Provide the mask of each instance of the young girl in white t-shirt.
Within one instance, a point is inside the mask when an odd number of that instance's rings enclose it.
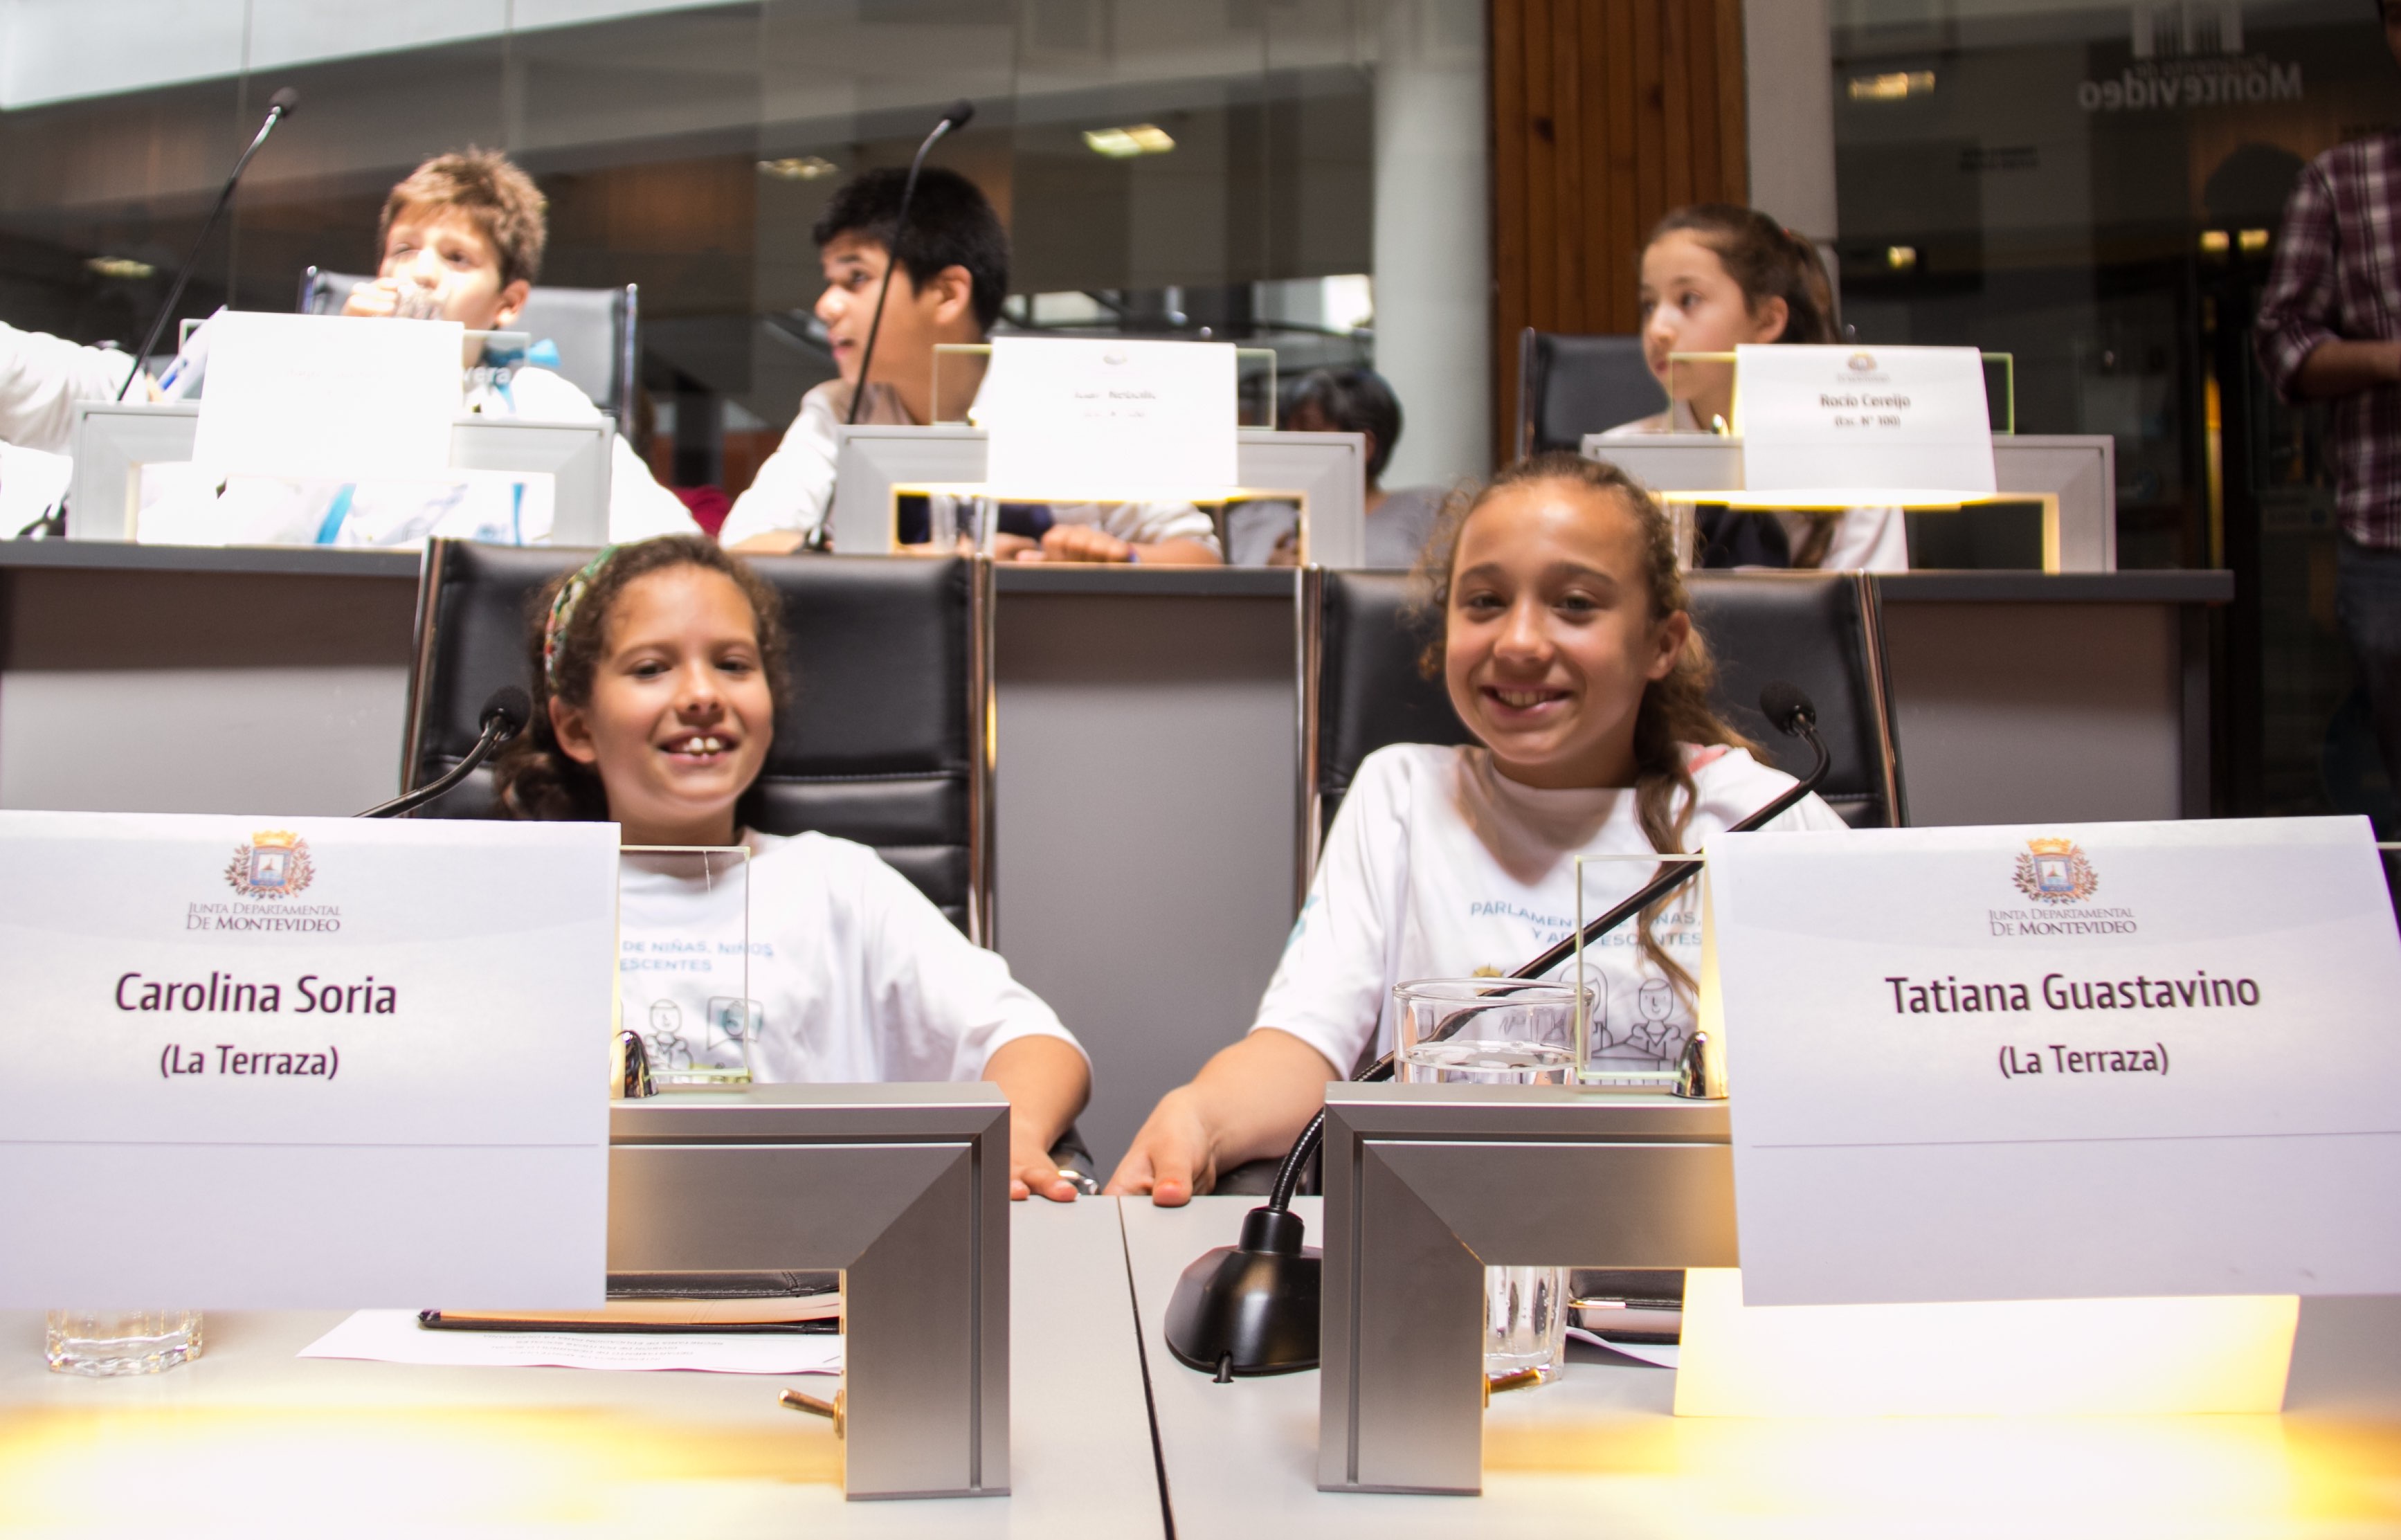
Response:
[[[741,804],[763,767],[780,704],[791,700],[778,599],[744,562],[702,537],[673,536],[611,548],[550,586],[531,630],[535,719],[498,763],[501,803],[515,818],[616,820],[625,846],[749,846],[746,970],[737,862],[627,854],[621,886],[621,989],[625,1024],[642,1034],[657,1066],[742,1066],[762,1081],[995,1081],[1011,1103],[1011,1196],[1074,1197],[1047,1151],[1086,1102],[1091,1079],[1086,1055],[1047,1006],[1012,978],[1002,958],[969,942],[913,886],[862,846],[812,832],[782,838],[741,827]]]
[[[1690,619],[1667,519],[1650,495],[1612,465],[1551,453],[1512,467],[1437,529],[1420,571],[1444,630],[1430,656],[1477,747],[1390,746],[1367,757],[1337,815],[1309,895],[1250,1032],[1159,1103],[1114,1175],[1108,1189],[1179,1204],[1237,1164],[1283,1153],[1321,1105],[1325,1082],[1346,1077],[1364,1052],[1392,1048],[1392,988],[1404,980],[1508,974],[1575,929],[1577,855],[1690,851],[1791,786],[1792,778],[1761,763],[1708,705],[1714,667]],[[1672,1064],[1691,1028],[1699,932],[1689,889],[1603,944],[1596,1038],[1604,1056]],[[1588,866],[1586,914],[1597,914],[1636,890],[1656,868],[1636,859]],[[1812,795],[1767,827],[1840,830],[1840,818]]]

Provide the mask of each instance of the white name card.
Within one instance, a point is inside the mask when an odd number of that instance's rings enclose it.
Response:
[[[1797,506],[1949,504],[1995,493],[1996,483],[1981,353],[1972,348],[1766,345],[1737,349],[1737,433],[1743,437],[1745,492],[1728,500],[1740,505]]]
[[[1184,500],[1220,495],[1237,484],[1236,350],[1230,344],[1011,337],[996,338],[974,418],[989,431],[986,485],[993,496],[1091,501]]]
[[[463,330],[457,323],[225,311],[212,320],[208,379],[196,431],[194,460],[218,475],[239,474],[353,480],[438,474],[448,464],[452,422],[460,408]]]
[[[614,825],[0,812],[0,1306],[79,1308],[583,1307],[602,1302],[605,1284],[608,1035],[613,977],[617,855]]]
[[[2401,1293],[2401,1225],[2391,1221],[2401,1181],[2401,942],[2365,819],[2299,818],[1722,836],[1711,844],[1708,924],[1722,998],[1744,1297],[1753,1305],[2224,1295]]]

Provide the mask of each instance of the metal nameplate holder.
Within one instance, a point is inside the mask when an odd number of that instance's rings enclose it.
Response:
[[[844,1331],[844,1484],[849,1499],[999,1495],[1008,1492],[1009,1319],[1008,1107],[996,1086],[961,1085],[771,1085],[617,1102],[611,1106],[608,1266],[611,1272],[841,1271]]]
[[[1726,1102],[1549,1087],[1341,1083],[1327,1088],[1318,1485],[1321,1491],[1468,1494],[1480,1493],[1483,1418],[1482,1268],[1490,1263],[1627,1269],[1736,1266],[1729,1112]]]

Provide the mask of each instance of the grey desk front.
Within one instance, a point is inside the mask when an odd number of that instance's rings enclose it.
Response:
[[[2208,817],[2212,813],[2208,611],[2232,599],[2234,576],[2226,571],[2147,571],[2060,574],[1926,571],[1877,576],[1875,584],[1908,822],[1923,826],[2051,820],[2102,821]]]
[[[1164,1533],[1116,1204],[1013,1205],[1011,1496],[980,1500],[845,1503],[840,1450],[830,1424],[775,1404],[784,1384],[827,1394],[826,1378],[452,1368],[295,1358],[294,1354],[342,1318],[341,1313],[210,1313],[207,1352],[199,1362],[151,1379],[89,1382],[49,1374],[41,1364],[41,1317],[27,1312],[0,1313],[0,1533],[17,1534],[542,1534],[659,1537],[936,1536],[1115,1540]]]

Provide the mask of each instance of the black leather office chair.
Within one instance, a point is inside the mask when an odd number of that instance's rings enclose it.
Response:
[[[1639,336],[1546,334],[1529,327],[1521,334],[1516,442],[1519,458],[1548,449],[1579,450],[1583,436],[1658,413],[1667,406],[1667,395],[1645,363]]]
[[[511,329],[528,334],[531,342],[553,341],[560,356],[555,371],[582,389],[599,409],[614,418],[621,433],[631,435],[631,393],[638,378],[638,286],[628,284],[619,288],[533,287],[526,308]],[[372,281],[372,275],[342,274],[309,267],[304,276],[297,307],[302,313],[337,314],[355,285]]]
[[[750,558],[754,569],[782,595],[797,699],[785,703],[766,764],[748,804],[761,832],[782,835],[813,830],[866,844],[919,887],[972,940],[988,945],[994,930],[990,767],[983,752],[990,697],[991,571],[987,561],[792,557]],[[403,773],[404,789],[426,783],[459,763],[477,736],[477,714],[491,690],[507,683],[526,685],[528,606],[549,579],[589,559],[587,551],[435,541],[428,548],[423,571]],[[490,774],[484,769],[418,816],[495,817]]]
[[[1719,663],[1717,710],[1732,725],[1759,743],[1769,760],[1793,775],[1804,772],[1812,760],[1805,744],[1773,731],[1757,709],[1758,691],[1770,680],[1786,679],[1811,695],[1832,763],[1818,793],[1853,827],[1889,827],[1903,821],[1884,683],[1884,670],[1872,587],[1862,573],[1690,573],[1692,613]],[[1407,612],[1407,579],[1402,574],[1310,569],[1304,577],[1305,628],[1302,673],[1306,825],[1300,879],[1304,890],[1324,834],[1362,761],[1376,749],[1393,743],[1464,744],[1473,741],[1454,714],[1443,685],[1421,677],[1416,663],[1432,633]]]

